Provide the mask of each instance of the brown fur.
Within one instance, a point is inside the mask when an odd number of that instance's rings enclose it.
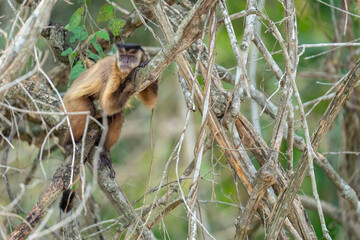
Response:
[[[121,112],[109,117],[108,118],[108,129],[109,129],[105,144],[105,149],[109,149],[117,142],[120,135],[120,133],[124,120],[124,114],[122,110]]]
[[[145,106],[151,109],[154,108],[158,98],[158,82],[156,81],[150,85],[141,92],[139,93],[138,98],[143,102]]]
[[[112,146],[117,142],[124,119],[123,109],[129,99],[134,93],[134,79],[139,66],[142,67],[147,63],[148,59],[142,48],[138,45],[122,45],[120,44],[115,55],[107,57],[99,61],[89,69],[82,73],[74,82],[67,92],[63,99],[67,112],[89,111],[93,117],[95,114],[95,108],[92,101],[99,99],[101,107],[108,118],[108,132],[105,144],[105,150],[109,151]],[[75,141],[78,141],[84,132],[86,120],[86,115],[70,115],[69,117]],[[139,94],[140,98],[147,107],[153,108],[157,100],[158,80]],[[68,129],[64,141],[64,147],[72,144],[70,133]]]

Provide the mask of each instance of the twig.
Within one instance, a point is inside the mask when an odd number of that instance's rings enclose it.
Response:
[[[259,135],[249,121],[245,117],[240,114],[237,118],[235,123],[240,136],[243,143],[253,154],[261,166],[266,164],[265,160],[269,157],[268,156],[271,152],[269,148],[263,139]],[[308,235],[314,234],[311,227],[308,222],[307,217],[304,213],[304,209],[301,204],[299,199],[295,198],[292,207],[293,211],[290,212],[290,219],[292,219],[294,226],[299,228],[298,230],[300,235],[311,239]],[[283,186],[288,186],[288,179],[284,171],[278,162],[276,162],[274,171],[276,172],[277,182],[273,186],[275,192],[279,194],[283,191]],[[275,196],[274,200],[273,204],[275,204]],[[308,230],[308,233],[304,232]]]
[[[147,227],[150,229],[155,225],[165,216],[182,203],[183,203],[183,198],[179,197],[173,201],[160,213],[156,216],[155,216],[153,220],[147,224]]]
[[[360,60],[358,60],[355,65],[346,76],[343,82],[339,87],[334,97],[328,107],[311,138],[311,143],[315,152],[316,152],[338,113],[360,78]],[[276,205],[275,214],[272,219],[273,222],[270,226],[268,234],[274,238],[278,237],[280,226],[282,225],[283,221],[288,213],[289,206],[292,202],[298,190],[307,171],[308,165],[308,154],[306,149],[301,158],[293,176],[290,181],[288,186],[279,200],[278,204]],[[350,202],[357,213],[360,214],[360,202],[355,198],[349,198]],[[283,209],[283,211],[277,211],[277,209]]]
[[[25,239],[30,234],[33,229],[40,221],[64,189],[69,185],[71,168],[71,163],[72,161],[71,156],[67,158],[66,162],[59,167],[53,176],[52,181],[42,194],[39,200],[28,214],[24,220],[12,233],[10,239],[18,240]],[[90,152],[91,147],[93,147],[99,133],[97,130],[93,130],[89,132],[89,137],[87,138],[86,153]],[[74,171],[75,175],[79,173],[79,166],[75,165],[76,169]]]
[[[104,229],[102,228],[101,224],[98,204],[96,202],[93,196],[90,196],[86,204],[87,213],[85,217],[85,221],[87,222],[87,226],[86,228],[81,230],[81,232],[85,230],[88,230],[90,234],[91,233],[88,237],[92,234],[96,234],[98,240],[103,240],[105,239],[102,233]]]
[[[39,160],[40,150],[38,154],[33,161],[31,168],[27,174],[26,175],[24,182],[25,185],[29,185],[32,179],[33,178],[39,164]],[[44,150],[44,152],[48,152],[51,153],[59,148],[58,147],[56,144],[52,145],[49,150]]]
[[[196,145],[195,158],[195,166],[193,179],[191,188],[190,189],[188,197],[189,197],[189,205],[193,214],[189,215],[189,238],[193,240],[197,238],[197,232],[196,228],[197,224],[197,217],[196,206],[195,206],[198,194],[199,182],[200,173],[206,135],[207,131],[206,127],[210,108],[211,78],[215,62],[215,54],[216,26],[216,22],[215,7],[209,15],[210,19],[210,25],[209,23],[210,31],[210,47],[211,55],[209,63],[207,67],[207,74],[205,80],[204,95],[202,120],[201,125],[201,129],[197,141]]]
[[[179,74],[178,75],[179,80],[180,84],[180,85],[182,89],[187,107],[187,108],[193,112],[195,112],[196,109],[195,108],[194,101],[192,95],[192,94],[187,86],[183,77]]]
[[[249,61],[248,59],[249,65],[249,77],[250,83],[255,89],[257,86],[257,67],[258,69],[257,61],[254,60],[258,57],[259,53],[255,48],[254,44],[250,45],[250,41],[249,44]],[[259,21],[255,21],[257,16],[253,15],[249,15],[246,19],[246,26],[244,32],[249,28],[251,33],[251,39],[249,39],[249,41],[253,39],[254,39],[255,34],[259,35],[261,30],[261,26]],[[251,101],[251,118],[255,128],[259,134],[260,132],[261,134],[261,129],[259,113],[258,107],[256,102],[255,101]],[[257,1],[250,1],[248,7],[254,8],[258,7],[261,12],[265,3],[266,2],[260,3],[259,8],[257,5]],[[241,47],[244,43],[244,39],[242,44]],[[248,25],[248,21],[249,19],[249,23]]]
[[[287,148],[286,152],[287,158],[287,174],[289,178],[291,177],[294,171],[293,170],[293,153],[294,135],[294,109],[292,105],[291,104],[288,119],[288,124],[287,143]]]
[[[172,38],[173,31],[169,22],[166,15],[162,11],[158,11],[161,9],[160,2],[156,1],[151,7],[154,14],[158,21],[168,43],[167,45],[172,42]],[[203,146],[202,144],[205,136],[204,131],[207,118],[205,113],[205,115],[203,118],[204,123],[202,129],[199,139],[201,139],[197,154],[197,165],[195,168],[194,181],[190,191],[190,196],[196,196],[197,183],[200,169],[201,160],[202,156]],[[176,33],[181,32],[184,27],[183,23],[187,21],[185,20],[190,18],[189,22],[193,17],[194,11],[199,11],[199,9],[204,10],[202,14],[207,13],[213,4],[210,0],[208,3],[200,3],[206,5],[201,8],[199,1],[192,9],[188,14],[179,27]],[[196,213],[194,210],[194,204],[189,205],[185,204],[189,212],[190,223],[190,238],[194,240],[196,233],[196,222],[199,222],[196,218]],[[184,55],[180,54],[179,56],[176,56],[176,61],[180,68],[185,68],[190,69],[184,65]],[[210,86],[211,86],[209,77],[206,86],[206,91],[208,102],[204,101],[204,106],[209,106]],[[185,198],[182,192],[182,196],[185,203]],[[210,66],[209,73],[212,73]],[[195,203],[194,198],[192,203]],[[195,21],[199,21],[196,18]],[[207,234],[209,232],[206,230]],[[186,26],[187,29],[189,26]]]
[[[292,59],[294,68],[293,72],[290,76],[291,81],[294,93],[299,107],[301,119],[305,134],[306,146],[308,151],[309,167],[310,171],[309,171],[312,184],[312,188],[314,197],[317,201],[318,211],[322,229],[323,235],[326,239],[330,240],[331,238],[327,229],[321,206],[317,188],[314,170],[313,163],[313,156],[315,156],[314,150],[312,149],[309,130],[307,122],[305,113],[297,86],[295,81],[296,71],[295,69],[298,64],[297,45],[297,34],[296,19],[294,2],[291,0],[285,1],[286,16],[289,16],[287,23],[287,26],[292,30],[288,30],[288,35],[287,40],[292,44],[289,44],[290,54],[289,54]]]
[[[143,221],[138,217],[123,191],[119,186],[114,179],[110,178],[108,170],[104,169],[98,171],[98,183],[102,189],[119,213],[123,214],[130,224],[135,224],[138,233],[142,232],[145,239],[156,239],[152,232],[148,228],[148,227],[143,225]]]
[[[194,6],[188,13],[181,24],[179,25],[177,30],[175,34],[169,42],[164,46],[163,50],[156,55],[149,63],[149,64],[138,72],[137,75],[135,85],[136,83],[136,94],[142,90],[156,80],[160,74],[171,62],[179,53],[186,49],[197,39],[200,34],[200,32],[196,26],[201,22],[201,18],[204,14],[208,13],[216,1],[214,0],[199,0]]]
[[[19,206],[18,202],[19,200],[15,202],[15,198],[13,193],[11,189],[7,173],[8,169],[3,167],[1,173],[2,171],[2,176],[4,179],[5,184],[7,192],[11,201],[15,203],[14,206],[18,214],[22,213],[26,213],[26,211]],[[7,166],[8,165],[7,161],[8,159],[8,155],[10,147],[10,144],[7,144],[4,151],[2,159],[2,164],[3,166]],[[15,122],[10,133],[8,137],[8,140],[11,142],[14,136],[15,136],[16,130]],[[19,120],[23,117],[24,114],[21,114]],[[13,119],[13,121],[17,121],[17,119]]]
[[[21,29],[18,33],[11,45],[7,48],[6,52],[1,56],[0,61],[0,77],[2,84],[12,81],[13,75],[17,74],[26,62],[29,56],[29,51],[31,51],[37,40],[40,34],[42,29],[48,22],[50,16],[51,10],[56,1],[57,0],[41,1],[40,3],[32,14],[27,20]]]
[[[241,153],[236,152],[233,147],[226,146],[226,144],[230,144],[228,139],[224,140],[224,135],[222,135],[222,127],[211,124],[217,124],[215,120],[215,122],[210,122],[209,125],[218,143],[222,148],[224,150],[228,160],[233,168],[234,168],[237,175],[245,185],[248,191],[251,192],[251,187],[247,185],[251,179],[255,174],[254,169],[251,162],[247,159],[245,155],[238,155]],[[202,103],[202,94],[197,82],[193,82],[192,74],[185,68],[179,67],[180,73],[186,81],[188,86],[195,89],[195,99],[198,103]],[[301,226],[301,224],[306,225],[308,221],[299,221]],[[213,120],[215,116],[213,111],[210,119]],[[246,163],[239,163],[236,159],[242,159],[240,160]],[[212,110],[214,111],[218,111],[216,107],[213,107]],[[292,232],[296,235],[292,228],[288,225]],[[303,215],[303,210],[301,210],[299,215]],[[305,231],[309,232],[306,227],[304,227]],[[241,169],[245,169],[243,174]],[[206,76],[206,73],[202,75]],[[246,176],[242,175],[245,173]],[[261,209],[265,211],[265,209]],[[199,110],[202,111],[202,109]]]
[[[318,0],[316,1],[327,6],[331,8],[335,9],[339,11],[347,14],[354,17],[359,18],[360,18],[360,15],[355,14],[350,12],[334,6],[328,3],[324,2],[320,0]]]
[[[249,83],[247,75],[245,65],[246,65],[247,53],[245,58],[243,57],[244,55],[240,52],[240,48],[237,41],[235,34],[226,6],[225,1],[221,0],[219,2],[219,6],[221,10],[224,20],[227,31],[230,39],[231,45],[237,61],[236,70],[235,83],[235,87],[233,92],[234,94],[232,103],[232,109],[231,113],[232,117],[236,116],[240,110],[240,103],[243,96],[244,90],[249,96],[248,87]]]
[[[276,182],[273,166],[267,162],[268,164],[263,165],[258,172],[258,176],[256,180],[256,184],[252,192],[245,208],[244,209],[236,227],[236,234],[235,239],[239,240],[240,239],[247,239],[247,232],[249,231],[249,227],[250,221],[257,209],[259,204],[267,190],[270,186]]]
[[[129,14],[131,13],[129,12],[125,9],[121,8],[119,5],[112,1],[108,0],[106,0],[107,3],[113,6],[118,10],[124,14],[128,15]]]
[[[324,201],[321,201],[321,205],[325,215],[329,216],[330,217],[337,222],[346,225],[350,228],[351,232],[351,233],[355,235],[356,239],[360,239],[360,235],[359,222],[353,221],[351,220],[352,216],[349,215],[346,211],[342,211],[342,210],[336,207],[331,204]],[[317,210],[317,204],[314,198],[301,195],[299,197],[301,201],[306,208],[311,209],[315,211]],[[343,215],[347,215],[344,218]]]

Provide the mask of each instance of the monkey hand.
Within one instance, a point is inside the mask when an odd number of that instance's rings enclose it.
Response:
[[[129,75],[128,75],[127,79],[129,79],[134,85],[135,81],[137,72],[142,68],[143,68],[150,62],[148,61],[144,62],[141,62],[140,65],[133,69]],[[133,85],[134,90],[135,90],[135,86]]]
[[[147,61],[141,62],[139,66],[136,68],[143,68],[151,61],[149,60]]]
[[[112,162],[109,155],[109,152],[106,152],[104,151],[100,153],[100,158],[99,169],[102,170],[103,170],[106,165],[109,168],[110,172],[110,178],[114,178],[116,174],[116,173],[113,167]]]

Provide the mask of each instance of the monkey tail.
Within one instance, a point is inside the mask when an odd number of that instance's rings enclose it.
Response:
[[[61,201],[60,202],[60,208],[62,212],[66,213],[71,211],[74,205],[74,203],[75,191],[74,191],[70,189],[66,189],[68,190],[64,190]]]

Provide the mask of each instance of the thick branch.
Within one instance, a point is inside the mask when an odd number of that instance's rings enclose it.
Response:
[[[65,188],[67,188],[70,182],[71,171],[72,167],[72,156],[70,155],[64,163],[58,168],[53,177],[52,181],[49,185],[45,190],[39,200],[28,214],[25,219],[14,231],[11,235],[10,239],[17,240],[26,239],[31,232],[40,222],[45,214]],[[99,131],[95,130],[90,130],[88,136],[86,139],[85,151],[84,152],[86,157],[94,145],[99,135]],[[79,171],[79,164],[80,158],[78,155],[75,160],[74,174],[74,178],[78,177]]]
[[[128,200],[126,196],[115,180],[109,177],[109,172],[104,169],[98,173],[98,183],[103,191],[116,209],[119,213],[123,214],[130,224],[134,224],[136,226],[136,230],[138,234],[142,234],[145,239],[156,239],[152,232],[149,230],[148,226],[144,226],[144,224],[140,217],[136,214],[132,206]]]
[[[250,221],[257,209],[264,195],[269,187],[276,182],[274,174],[274,168],[270,163],[263,165],[258,172],[258,176],[256,180],[256,184],[252,192],[245,208],[238,223],[237,228],[235,239],[247,239],[247,234],[250,229]]]
[[[157,79],[161,72],[172,62],[176,55],[177,55],[191,46],[199,36],[201,32],[199,28],[202,18],[204,14],[208,13],[211,8],[216,1],[214,0],[199,0],[194,6],[188,13],[181,24],[178,27],[178,29],[175,34],[172,38],[164,47],[149,63],[146,67],[142,69],[137,73],[136,86],[137,86],[136,91],[139,92],[145,88]]]
[[[347,226],[354,235],[356,239],[360,239],[360,230],[359,226],[360,222],[358,219],[358,221],[352,220],[352,217],[350,212],[346,212],[336,207],[331,204],[324,201],[321,201],[321,205],[325,215],[329,216],[337,222]],[[308,209],[310,209],[316,211],[317,209],[316,203],[314,199],[306,196],[301,196],[300,194],[300,199],[304,206]]]
[[[265,142],[256,131],[252,124],[243,116],[240,114],[237,118],[235,124],[238,131],[240,137],[243,143],[253,154],[261,166],[265,166],[267,162],[265,161],[271,153],[270,149]],[[310,239],[315,236],[315,234],[306,214],[304,214],[304,208],[298,198],[295,199],[291,207],[292,211],[290,212],[289,217],[291,221],[295,226],[298,230],[300,235],[306,237]],[[274,190],[278,195],[282,193],[283,189],[287,186],[289,181],[285,172],[278,161],[274,163],[274,169],[277,181],[273,186]]]

